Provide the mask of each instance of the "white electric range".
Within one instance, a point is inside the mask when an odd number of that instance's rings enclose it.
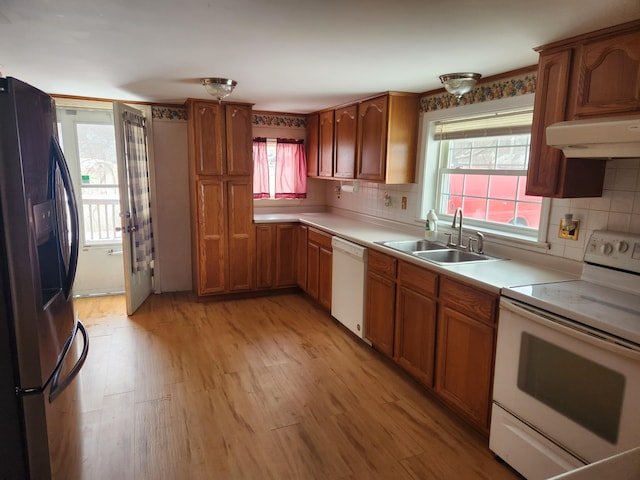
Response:
[[[617,232],[595,231],[585,249],[583,274],[579,280],[503,288],[500,308],[490,443],[491,449],[528,479],[544,479],[599,460],[640,445],[640,347],[640,236]]]

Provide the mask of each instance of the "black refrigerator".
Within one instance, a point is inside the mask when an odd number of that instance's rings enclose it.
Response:
[[[78,212],[69,170],[57,140],[57,128],[54,101],[49,95],[19,80],[9,77],[0,79],[0,261],[0,479],[79,479],[82,464],[79,384],[74,379],[82,367],[88,352],[88,336],[85,328],[76,316],[71,295],[78,257],[79,239]]]

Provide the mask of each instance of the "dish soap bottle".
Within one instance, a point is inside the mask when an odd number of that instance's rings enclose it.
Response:
[[[435,239],[437,230],[437,224],[438,218],[434,209],[430,209],[427,216],[425,227],[425,238],[430,239]]]

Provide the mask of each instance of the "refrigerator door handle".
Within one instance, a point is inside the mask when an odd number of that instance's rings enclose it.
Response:
[[[68,202],[70,214],[70,224],[71,234],[69,263],[62,288],[66,300],[70,297],[75,277],[77,267],[80,241],[79,234],[79,229],[78,206],[69,169],[64,157],[64,155],[55,137],[51,136],[51,152],[54,162],[58,165]]]
[[[52,383],[49,395],[49,403],[53,402],[75,378],[81,369],[88,355],[89,341],[89,337],[85,327],[81,321],[77,320],[76,329],[72,338],[75,338],[75,334],[78,330],[82,334],[84,345],[80,356],[74,365],[64,379],[60,380],[60,374],[64,363],[64,359],[61,361],[52,378]],[[70,348],[64,354],[65,359]]]

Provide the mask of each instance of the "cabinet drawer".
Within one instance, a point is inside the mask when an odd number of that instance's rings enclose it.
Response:
[[[460,312],[465,313],[475,319],[492,325],[495,321],[495,312],[497,299],[496,295],[492,294],[458,282],[446,277],[442,277],[440,288],[440,300]]]
[[[403,286],[407,287],[416,292],[429,296],[437,296],[438,288],[438,276],[437,274],[426,269],[413,264],[402,261],[399,264],[398,276],[399,280]]]
[[[309,226],[308,233],[308,241],[315,243],[329,250],[332,250],[331,242],[332,236],[320,230],[315,229]]]
[[[368,256],[367,267],[369,271],[373,271],[384,276],[395,279],[397,271],[397,261],[395,258],[372,249],[368,249]]]

